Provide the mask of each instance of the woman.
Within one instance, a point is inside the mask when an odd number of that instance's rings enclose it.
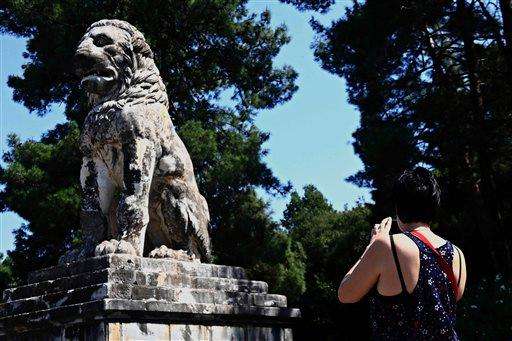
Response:
[[[455,340],[459,339],[455,330],[455,317],[456,303],[462,296],[465,288],[466,272],[464,256],[461,250],[453,244],[432,232],[429,225],[439,205],[440,193],[436,180],[428,170],[420,166],[412,170],[404,172],[397,180],[393,190],[398,226],[402,233],[389,235],[392,219],[388,217],[374,227],[370,242],[360,259],[343,278],[338,291],[339,300],[343,303],[355,303],[368,294],[370,303],[370,319],[374,339]]]

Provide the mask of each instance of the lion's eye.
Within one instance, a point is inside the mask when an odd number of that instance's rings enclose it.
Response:
[[[99,46],[97,47],[102,47],[104,46],[112,43],[112,40],[108,37],[105,35],[104,35],[101,34],[94,37],[93,40],[94,45]]]

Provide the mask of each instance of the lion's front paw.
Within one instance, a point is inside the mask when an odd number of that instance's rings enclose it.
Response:
[[[164,245],[160,246],[161,247],[156,248],[149,253],[149,257],[152,258],[167,258],[169,249]]]
[[[106,240],[102,242],[96,247],[95,251],[95,255],[98,256],[110,254],[115,253],[122,254],[137,255],[135,248],[129,242],[122,240],[119,241],[114,239]]]
[[[126,254],[137,256],[137,253],[135,249],[132,244],[126,241],[123,240],[119,241],[119,242],[115,251],[115,253]]]
[[[198,262],[199,260],[193,255],[188,254],[186,251],[182,250],[175,250],[171,249],[164,245],[163,245],[159,247],[150,252],[149,257],[152,258],[171,258],[176,260],[194,262]]]
[[[97,245],[95,249],[95,256],[99,256],[104,255],[115,253],[119,243],[120,242],[114,239],[110,239],[112,240],[106,240]]]

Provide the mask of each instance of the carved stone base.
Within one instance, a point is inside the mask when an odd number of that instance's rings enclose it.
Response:
[[[7,289],[4,293],[4,303],[0,305],[0,339],[15,340],[221,340],[292,340],[291,328],[300,315],[299,309],[287,308],[286,296],[269,294],[266,282],[247,280],[243,268],[164,259],[155,259],[113,254],[49,268],[32,273],[28,285]]]

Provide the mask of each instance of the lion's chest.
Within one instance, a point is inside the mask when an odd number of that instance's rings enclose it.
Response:
[[[98,112],[92,112],[87,116],[81,138],[81,144],[93,149],[102,148],[107,144],[121,144],[120,134],[121,136],[121,131],[119,119],[119,111],[112,109],[108,111]]]

